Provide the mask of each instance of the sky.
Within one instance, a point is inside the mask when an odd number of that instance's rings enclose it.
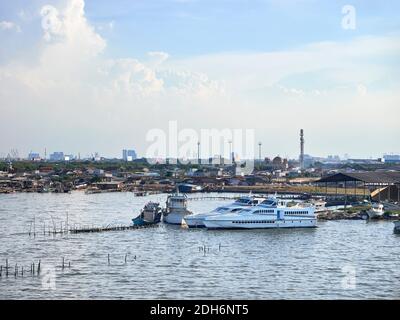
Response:
[[[305,130],[305,153],[317,156],[349,154],[353,158],[381,157],[385,153],[400,153],[400,2],[396,1],[238,0],[31,0],[0,1],[0,157],[4,157],[14,148],[24,157],[32,150],[42,154],[57,151],[88,156],[96,152],[105,157],[121,157],[123,149],[135,149],[140,156],[145,156],[150,146],[149,133],[159,128],[168,134],[170,121],[176,121],[178,130],[189,129],[199,132],[204,129],[254,130],[254,145],[262,141],[262,156],[299,157],[299,129]]]

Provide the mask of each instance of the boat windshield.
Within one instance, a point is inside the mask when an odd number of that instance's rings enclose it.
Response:
[[[219,207],[213,210],[215,212],[225,212],[229,210],[231,208],[227,207]]]
[[[240,198],[236,200],[235,203],[238,204],[248,204],[252,201],[250,199],[244,198]]]
[[[261,204],[271,206],[276,205],[276,202],[274,200],[266,199],[268,200],[264,200]]]

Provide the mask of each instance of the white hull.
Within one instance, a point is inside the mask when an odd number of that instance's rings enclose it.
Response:
[[[316,227],[316,219],[286,220],[267,220],[263,219],[250,221],[242,221],[216,220],[206,219],[204,222],[205,226],[210,229],[260,229],[283,228],[305,228]]]
[[[163,217],[163,222],[169,224],[181,225],[183,222],[183,218],[189,214],[191,214],[188,212],[172,212],[167,215]]]
[[[190,228],[201,228],[205,227],[204,221],[205,217],[196,217],[196,215],[189,215],[184,218],[186,225]]]
[[[384,213],[383,211],[378,211],[371,209],[367,211],[368,217],[371,219],[382,217]]]

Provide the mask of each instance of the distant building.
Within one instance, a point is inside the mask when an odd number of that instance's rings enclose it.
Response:
[[[400,163],[400,155],[384,155],[383,158],[385,163]]]
[[[68,161],[75,160],[76,159],[74,155],[64,155],[64,161]]]
[[[30,152],[28,156],[28,159],[31,161],[40,161],[41,159],[39,153],[31,152]]]
[[[51,154],[50,155],[50,161],[64,161],[64,153],[62,152],[55,152]]]
[[[128,150],[124,149],[123,152],[123,160],[126,161],[132,161],[138,158],[137,157],[135,150]]]

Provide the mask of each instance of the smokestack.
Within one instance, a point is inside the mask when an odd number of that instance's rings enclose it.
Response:
[[[304,167],[304,132],[302,128],[300,131],[300,159],[299,157],[300,162],[300,166],[303,171]]]
[[[198,148],[198,155],[197,153],[198,157],[198,164],[199,166],[201,162],[200,153],[200,142],[199,140],[197,144]]]

